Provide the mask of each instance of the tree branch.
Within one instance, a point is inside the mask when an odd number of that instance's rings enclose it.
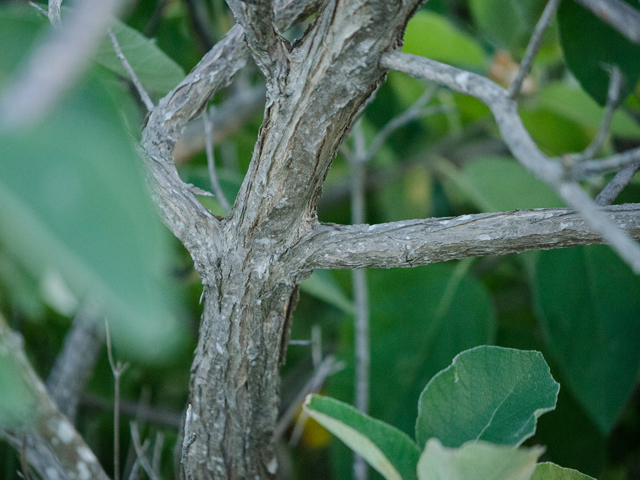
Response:
[[[575,181],[571,179],[563,165],[546,157],[537,147],[524,126],[518,114],[517,102],[510,98],[506,90],[484,77],[421,57],[399,52],[388,52],[381,57],[381,65],[403,72],[415,77],[438,82],[458,92],[473,96],[483,102],[491,109],[503,139],[516,159],[538,178],[547,183],[571,207],[581,214],[591,227],[601,235],[604,239],[636,273],[640,273],[640,246],[627,236],[600,211]]]
[[[256,63],[268,79],[279,76],[278,71],[286,68],[287,58],[287,46],[288,42],[277,33],[275,27],[275,16],[272,0],[227,0],[227,3],[232,11],[237,23],[243,27],[246,42]]]
[[[630,41],[640,44],[640,12],[621,0],[575,0],[579,3],[590,10],[603,21],[613,27]]]
[[[48,394],[45,386],[34,371],[25,355],[22,338],[8,327],[3,318],[0,316],[0,352],[9,355],[18,368],[22,380],[30,395],[35,401],[35,408],[30,417],[31,423],[22,430],[0,431],[19,452],[26,436],[25,452],[28,461],[43,478],[53,478],[56,473],[63,478],[90,478],[98,480],[109,480],[94,454],[68,420],[59,410]]]
[[[214,263],[220,249],[220,224],[195,198],[192,188],[179,178],[173,159],[172,150],[186,123],[200,114],[211,97],[220,89],[228,85],[233,75],[245,65],[249,52],[244,41],[244,33],[241,26],[235,25],[203,58],[181,83],[162,99],[150,114],[142,136],[140,154],[146,165],[153,198],[159,208],[163,221],[190,252],[194,259],[196,269],[204,276]],[[308,14],[319,5],[320,0],[292,0],[281,4],[276,14],[279,26],[286,27]]]
[[[100,349],[104,340],[104,330],[98,325],[96,313],[89,307],[84,307],[79,312],[73,322],[71,329],[65,337],[64,344],[60,353],[57,357],[47,380],[47,387],[52,398],[71,422],[75,419],[78,404],[83,393],[87,381],[91,374]]]
[[[611,205],[622,191],[632,180],[635,175],[640,169],[640,165],[632,165],[620,171],[605,187],[595,199],[595,203],[600,206]]]
[[[298,261],[312,269],[340,269],[412,267],[473,256],[502,255],[530,250],[549,249],[604,243],[600,234],[594,232],[580,215],[568,209],[547,209],[519,210],[511,212],[487,213],[448,218],[402,221],[385,224],[348,226],[331,224],[318,224],[309,236],[299,243],[290,253],[292,261]],[[633,238],[640,239],[640,204],[629,204],[602,208],[602,212],[616,225]]]

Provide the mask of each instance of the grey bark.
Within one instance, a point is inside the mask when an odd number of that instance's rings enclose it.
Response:
[[[229,1],[238,23],[203,59],[198,66],[151,113],[143,135],[143,156],[150,172],[150,183],[164,221],[190,252],[204,285],[204,306],[199,341],[191,371],[190,398],[192,413],[190,428],[195,440],[185,452],[188,474],[196,479],[274,478],[277,467],[273,439],[276,426],[279,388],[278,369],[285,349],[295,287],[316,268],[408,267],[476,255],[497,255],[537,248],[553,248],[602,242],[602,235],[569,209],[523,211],[404,222],[373,226],[324,225],[317,222],[316,207],[328,169],[355,116],[385,77],[388,68],[397,68],[395,51],[400,45],[405,26],[421,0],[330,0],[325,3],[303,37],[292,46],[280,36],[268,1]],[[200,114],[215,91],[228,84],[233,74],[243,66],[249,52],[266,76],[267,94],[264,120],[248,171],[230,215],[227,219],[216,218],[198,204],[191,187],[178,178],[171,152],[186,123]],[[411,58],[419,76],[427,66],[438,81],[497,105],[493,112],[516,157],[533,152],[529,165],[542,177],[553,177],[560,189],[564,173],[561,166],[541,155],[520,123],[510,126],[518,111],[503,89],[473,74]],[[594,211],[614,230],[622,229],[635,238],[640,237],[638,206],[623,206]],[[309,13],[309,3],[292,1],[281,4],[274,16],[282,31],[293,21]]]

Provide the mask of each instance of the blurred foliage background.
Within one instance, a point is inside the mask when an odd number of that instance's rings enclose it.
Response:
[[[640,281],[607,247],[598,246],[500,257],[474,258],[406,270],[368,271],[371,323],[371,415],[412,434],[418,396],[428,380],[462,351],[477,345],[489,344],[542,351],[561,387],[557,410],[540,418],[537,435],[526,443],[547,445],[543,458],[604,480],[640,479]],[[53,182],[43,166],[53,164],[54,174],[66,175],[60,159],[96,166],[79,179],[87,184],[88,194],[72,199],[67,214],[82,217],[81,223],[61,226],[39,255],[60,258],[52,272],[28,261],[41,246],[36,244],[17,249],[18,241],[0,237],[0,310],[13,328],[23,334],[28,355],[39,374],[46,379],[81,303],[83,275],[62,282],[55,273],[73,260],[67,253],[77,239],[99,232],[103,243],[85,252],[90,266],[99,250],[97,271],[129,294],[131,304],[144,297],[145,314],[127,311],[115,339],[115,355],[132,363],[122,380],[123,417],[121,432],[125,473],[135,459],[127,424],[137,416],[145,438],[164,432],[163,476],[173,478],[173,450],[188,395],[189,372],[199,324],[201,284],[188,253],[158,225],[148,204],[121,222],[117,203],[127,212],[142,201],[130,195],[137,187],[122,186],[122,170],[137,170],[135,154],[127,142],[140,136],[145,111],[106,42],[81,85],[68,94],[59,110],[68,114],[52,133],[43,128],[38,138],[54,135],[61,140],[24,151],[25,141],[6,139],[0,154],[0,174],[9,187],[12,174],[22,199],[38,213],[56,193],[38,187]],[[419,118],[395,130],[367,165],[366,222],[373,223],[563,205],[551,190],[524,170],[509,154],[486,107],[474,99],[440,88],[434,89]],[[640,145],[640,56],[637,45],[623,43],[576,3],[564,0],[524,86],[520,104],[521,119],[541,149],[551,157],[585,149],[599,128],[608,81],[588,66],[609,58],[621,65],[628,82],[602,153],[609,154]],[[430,0],[408,24],[404,50],[485,75],[506,87],[513,78],[545,2],[538,0]],[[125,53],[155,100],[171,89],[234,23],[223,0],[140,0],[127,11],[116,31]],[[303,284],[300,302],[294,314],[292,340],[308,340],[320,330],[322,355],[335,354],[345,367],[328,378],[321,391],[343,401],[353,402],[354,353],[352,288],[350,271],[319,271]],[[233,202],[249,164],[261,118],[261,75],[252,64],[212,100],[217,173],[225,196]],[[282,479],[351,479],[352,452],[310,420],[299,437],[290,425],[279,444]],[[80,404],[77,426],[110,475],[112,462],[113,379],[104,348]],[[46,18],[21,2],[2,2],[0,13],[0,87],[5,83],[46,26]],[[368,143],[392,120],[411,107],[430,86],[392,71],[359,120]],[[317,214],[322,222],[350,223],[350,166],[341,152],[327,179]],[[202,123],[194,122],[176,148],[176,162],[183,180],[210,191]],[[291,345],[282,375],[283,409],[315,371],[310,345]],[[20,460],[12,448],[0,442],[0,478],[17,479]],[[637,178],[620,196],[617,203],[640,202],[640,182]],[[113,176],[111,190],[92,197],[94,176]],[[584,188],[594,197],[612,176],[585,181]],[[225,213],[214,197],[198,197],[216,215]],[[145,334],[161,330],[178,342],[159,343]],[[146,295],[148,278],[163,283],[161,293]],[[94,116],[107,117],[110,129],[85,123]],[[146,345],[160,346],[144,357],[133,352]],[[290,39],[302,35],[304,25],[285,33]],[[614,46],[596,50],[590,42]],[[50,246],[61,242],[68,248],[60,250]],[[583,14],[585,24],[570,21]]]

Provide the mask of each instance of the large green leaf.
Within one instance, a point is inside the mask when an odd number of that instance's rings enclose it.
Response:
[[[429,439],[418,463],[418,480],[477,480],[481,479],[502,480],[529,480],[535,469],[537,460],[544,451],[542,447],[524,448],[516,448],[488,443],[480,441],[467,443],[459,448],[453,449],[445,447],[436,439]]]
[[[166,285],[169,253],[168,232],[159,222],[142,179],[140,161],[128,136],[99,82],[91,80],[65,99],[50,115],[32,127],[0,132],[0,177],[0,239],[13,256],[36,276],[60,275],[77,296],[90,298],[101,305],[109,316],[115,339],[140,356],[164,358],[178,337],[172,296]]]
[[[594,100],[581,89],[576,86],[570,86],[562,82],[555,82],[540,92],[539,99],[541,106],[548,110],[564,116],[590,129],[595,132],[599,127],[604,111]],[[630,138],[640,138],[640,125],[625,112],[619,110],[614,113],[609,131],[616,136]]]
[[[491,40],[502,48],[513,49],[526,45],[526,41],[541,12],[545,1],[537,0],[470,0],[469,4],[474,21]]]
[[[416,438],[418,445],[424,446],[429,438],[438,438],[446,447],[458,447],[468,441],[483,440],[499,444],[518,445],[534,434],[538,416],[555,408],[559,385],[553,380],[548,366],[539,352],[518,350],[489,346],[482,346],[463,352],[454,359],[452,365],[435,376],[426,386],[420,398],[416,426]]]
[[[473,259],[457,263],[457,268],[447,265],[433,265],[411,269],[371,270],[367,272],[370,288],[371,312],[371,392],[370,411],[372,415],[395,426],[410,434],[414,432],[417,401],[427,382],[439,371],[447,366],[458,353],[474,346],[493,342],[495,327],[495,317],[489,294],[481,283],[465,274]]]
[[[465,183],[462,185],[476,205],[484,211],[509,211],[517,209],[536,208],[549,208],[563,206],[562,202],[552,190],[544,183],[537,179],[517,162],[510,157],[486,156],[466,164],[463,171]]]
[[[640,363],[640,280],[609,248],[602,246],[592,246],[544,252],[539,253],[535,271],[534,288],[537,315],[545,333],[547,341],[565,375],[573,393],[603,432],[609,432],[614,425],[636,384]]]
[[[485,67],[486,56],[482,48],[475,39],[456,28],[446,17],[427,11],[420,11],[409,21],[405,33],[403,51],[409,53],[422,56],[449,64],[462,65],[481,69]]]
[[[408,435],[392,426],[363,414],[351,406],[331,398],[314,395],[308,395],[304,405],[304,410],[315,420],[340,439],[354,451],[360,455],[374,468],[389,480],[416,480],[416,466],[421,453],[414,442]]]
[[[548,462],[537,464],[531,480],[596,480],[594,478],[575,470],[561,467],[555,464]]]
[[[185,76],[183,69],[157,46],[153,40],[147,38],[139,32],[119,21],[115,20],[111,28],[125,57],[143,86],[151,93],[164,95],[176,86]],[[121,62],[117,57],[111,39],[107,36],[102,41],[94,56],[97,63],[128,79],[128,75]]]
[[[14,69],[21,61],[31,48],[40,30],[48,25],[45,18],[33,8],[24,3],[10,3],[6,5],[0,5],[0,45],[3,45],[0,49],[0,86],[7,81]]]
[[[633,91],[640,77],[640,45],[632,43],[611,27],[573,0],[563,0],[560,5],[557,14],[559,24],[561,41],[567,65],[587,93],[601,105],[605,105],[607,97],[610,76],[607,70],[612,65],[617,65],[624,77],[624,87],[621,93],[622,100]],[[638,3],[626,0],[631,7],[638,8]]]

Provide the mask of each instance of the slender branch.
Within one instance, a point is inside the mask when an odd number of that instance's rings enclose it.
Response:
[[[256,63],[267,77],[275,76],[277,71],[286,66],[286,49],[284,45],[288,42],[277,33],[275,27],[275,16],[272,0],[252,0],[248,1],[238,0],[226,0],[237,22],[243,27],[247,44]]]
[[[130,421],[130,428],[132,440],[137,459],[145,472],[146,472],[150,480],[159,480],[154,471],[146,456],[146,453],[140,440],[140,436],[138,426],[135,421]]]
[[[23,434],[22,445],[20,451],[20,455],[22,474],[25,480],[30,480],[29,469],[26,452],[27,450],[27,436]]]
[[[419,118],[421,118],[445,111],[442,107],[437,107],[430,109],[422,108],[432,100],[437,88],[436,84],[432,84],[431,87],[427,88],[414,104],[402,113],[388,122],[374,138],[366,152],[366,161],[372,158],[384,144],[390,135],[403,126]]]
[[[458,217],[403,221],[376,225],[352,225],[318,224],[310,235],[290,252],[293,258],[312,269],[344,269],[412,267],[473,256],[502,255],[530,250],[550,249],[603,243],[602,236],[594,231],[579,214],[568,208],[550,209],[518,210],[511,212],[489,213],[465,215]],[[606,207],[600,210],[619,228],[623,228],[626,233],[636,239],[640,239],[640,203]]]
[[[122,364],[119,360],[116,364],[113,354],[108,322],[105,318],[106,343],[109,363],[114,377],[114,480],[120,480],[120,446],[119,435],[120,413],[120,378],[128,367],[128,364]]]
[[[575,0],[590,10],[603,21],[613,27],[629,40],[640,45],[640,12],[628,4],[621,0]]]
[[[104,341],[104,330],[98,325],[96,313],[89,307],[84,307],[78,313],[73,322],[71,329],[66,335],[62,349],[57,357],[47,380],[47,387],[51,396],[61,410],[72,422],[75,418],[79,401],[88,380],[91,374],[101,347]]]
[[[107,30],[116,54],[130,78],[140,97],[149,112],[154,109],[154,105],[151,99],[136,75],[133,69],[124,55],[121,49],[117,39],[111,28]]]
[[[190,429],[192,417],[192,409],[191,404],[189,404],[187,410],[185,419],[183,440],[182,444],[181,457],[181,463],[183,467],[186,479],[187,480],[192,480],[193,476],[189,466],[188,458],[189,450],[191,446],[196,440],[196,435],[191,433],[191,429]]]
[[[48,12],[39,5],[32,1],[29,1],[29,5],[33,7],[42,14],[46,17],[48,17]]]
[[[580,154],[573,157],[573,161],[581,161],[593,158],[599,151],[608,133],[615,110],[619,104],[620,94],[623,82],[621,73],[618,67],[614,65],[611,67],[610,80],[606,104],[602,120],[599,126],[598,132],[588,147]]]
[[[619,172],[605,187],[595,199],[595,203],[600,206],[611,205],[622,191],[632,180],[635,175],[640,169],[640,164],[638,165],[632,165]]]
[[[213,118],[215,110],[212,106],[209,112],[204,112],[202,117],[203,119],[206,142],[206,153],[209,176],[214,195],[215,195],[218,201],[227,215],[231,212],[231,207],[222,190],[219,183],[216,171],[213,144]]]
[[[352,277],[354,296],[355,366],[355,407],[363,413],[368,413],[369,395],[370,346],[369,331],[369,316],[368,291],[365,270],[352,270]],[[371,154],[366,150],[364,134],[362,130],[362,119],[353,126],[354,151],[350,158],[351,182],[351,224],[360,224],[365,222],[365,201],[366,163]],[[360,455],[354,454],[353,468],[355,480],[366,480],[368,475],[368,465]],[[386,136],[379,141],[380,147],[386,138]],[[393,130],[390,129],[385,133],[387,137]]]
[[[276,439],[281,439],[291,422],[295,417],[306,397],[310,393],[317,393],[322,387],[329,376],[345,367],[344,364],[337,361],[334,355],[327,355],[322,361],[314,370],[311,377],[300,390],[294,399],[289,405],[279,419],[274,434]]]
[[[629,166],[640,165],[640,147],[625,152],[613,155],[604,159],[585,160],[572,166],[572,176],[577,179],[584,179],[598,174],[621,170]]]
[[[526,76],[530,73],[533,62],[540,48],[543,36],[549,26],[561,0],[549,0],[539,20],[529,41],[525,55],[519,67],[518,72],[509,86],[508,91],[509,97],[513,98],[519,93]]]
[[[62,0],[48,0],[48,17],[50,22],[54,28],[59,28],[61,25],[61,20],[60,11]]]
[[[213,124],[213,130],[212,135],[214,144],[219,144],[244,125],[251,118],[264,108],[266,90],[263,84],[249,89],[241,89],[221,105],[215,107],[216,120]],[[175,160],[179,162],[206,148],[205,131],[202,118],[198,117],[189,123],[184,130],[182,138],[176,143],[173,153]]]
[[[30,424],[17,431],[0,429],[0,435],[4,436],[19,452],[26,436],[26,456],[28,461],[42,478],[84,478],[88,477],[98,480],[109,480],[98,460],[74,427],[58,409],[48,394],[45,386],[33,369],[24,352],[22,337],[9,328],[2,317],[0,317],[0,357],[6,356],[10,358],[0,358],[0,361],[10,361],[14,363],[28,394],[22,400],[24,404],[33,406]]]
[[[119,0],[88,0],[79,3],[66,19],[64,28],[55,29],[47,40],[41,43],[32,54],[24,66],[14,77],[13,81],[0,92],[0,127],[16,127],[36,121],[47,113],[60,95],[72,86],[85,67],[119,4]]]
[[[161,477],[160,476],[160,468],[162,456],[162,452],[164,444],[164,435],[161,431],[157,431],[155,440],[154,445],[152,460],[151,467],[152,465],[152,470],[157,478]]]
[[[204,52],[210,50],[214,44],[214,41],[209,32],[210,28],[207,26],[202,17],[204,12],[198,11],[197,5],[195,4],[194,0],[184,0],[189,18],[192,25],[197,40]]]
[[[640,273],[640,246],[626,235],[601,212],[575,181],[568,179],[567,171],[562,165],[546,157],[537,147],[519,117],[516,102],[508,96],[506,90],[482,76],[465,71],[428,59],[400,52],[388,52],[381,57],[381,64],[386,67],[401,71],[415,77],[438,82],[456,91],[476,97],[490,108],[498,126],[502,137],[516,159],[527,169],[554,189],[567,204],[581,214],[590,226],[601,235],[604,239],[632,269],[635,273]]]

